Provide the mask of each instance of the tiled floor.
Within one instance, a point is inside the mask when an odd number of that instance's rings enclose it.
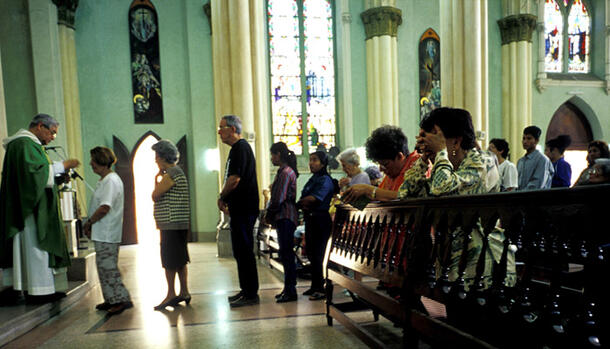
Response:
[[[135,307],[117,316],[107,318],[104,312],[95,310],[94,305],[102,301],[100,288],[96,286],[76,305],[7,345],[6,348],[230,348],[365,348],[364,344],[335,321],[334,327],[327,326],[324,301],[310,301],[304,296],[299,296],[298,302],[275,304],[274,297],[282,288],[282,275],[262,264],[258,266],[261,304],[235,309],[229,307],[226,297],[239,289],[234,259],[216,258],[216,245],[212,243],[191,243],[189,247],[191,262],[189,266],[189,286],[193,297],[190,306],[183,305],[160,312],[152,310],[165,296],[166,288],[157,246],[130,246],[122,248],[120,254],[120,267],[126,285],[132,295]],[[399,347],[399,330],[383,319],[374,324],[372,314],[365,312],[351,316],[385,339],[390,347]],[[301,293],[307,288],[309,280],[299,280],[298,288]],[[336,297],[346,297],[340,288],[336,293]]]

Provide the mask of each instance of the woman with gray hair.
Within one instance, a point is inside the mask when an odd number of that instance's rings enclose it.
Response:
[[[361,183],[364,184],[370,184],[370,180],[368,174],[360,169],[360,158],[355,148],[350,148],[340,153],[336,158],[340,161],[343,170],[348,176],[339,180],[339,186],[342,188],[352,186],[352,185]]]
[[[155,178],[155,188],[152,194],[152,198],[154,202],[154,215],[157,226],[161,234],[160,244],[161,260],[165,273],[168,289],[166,298],[158,305],[153,308],[156,310],[162,310],[169,306],[174,306],[183,301],[189,305],[191,298],[187,283],[187,269],[186,265],[189,261],[187,246],[187,232],[190,221],[190,210],[188,181],[182,169],[176,165],[180,155],[174,144],[167,140],[160,140],[151,147],[156,153],[155,160],[159,168],[159,172]],[[174,287],[175,274],[178,274],[180,285],[180,293],[177,297]]]

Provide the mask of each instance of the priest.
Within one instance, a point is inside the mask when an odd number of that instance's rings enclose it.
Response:
[[[21,129],[14,135],[3,140],[3,145],[6,151],[3,165],[0,192],[0,268],[4,269],[2,284],[6,286],[12,286],[15,291],[25,291],[27,300],[34,302],[52,301],[62,296],[67,289],[66,267],[70,265],[70,261],[60,209],[58,192],[55,177],[63,174],[79,165],[79,160],[71,159],[60,162],[51,162],[43,147],[55,139],[60,124],[52,117],[45,114],[37,114],[30,123],[28,130]]]

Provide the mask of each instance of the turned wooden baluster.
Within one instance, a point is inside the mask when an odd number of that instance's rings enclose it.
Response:
[[[449,280],[449,276],[451,265],[452,244],[457,235],[454,230],[449,229],[448,225],[446,222],[447,217],[443,217],[445,218],[435,226],[435,228],[439,235],[439,237],[442,241],[443,250],[440,257],[440,264],[441,274],[436,285],[440,286],[441,290],[444,294],[449,294],[452,288],[452,284]]]
[[[384,221],[385,223],[383,228],[381,231],[381,235],[377,246],[375,252],[376,257],[375,262],[376,260],[375,268],[379,265],[383,268],[385,267],[384,252],[388,236],[394,220],[393,214],[389,219],[388,223],[385,219]]]
[[[360,215],[357,215],[355,227],[354,229],[348,237],[347,239],[346,246],[346,257],[351,258],[353,257],[353,253],[355,252],[355,243],[362,228],[363,224],[363,220],[364,218],[362,214],[358,214]]]
[[[387,235],[383,255],[383,261],[384,267],[391,269],[391,260],[393,249],[397,234],[398,228],[398,221],[401,219],[395,216],[394,216]]]
[[[380,261],[380,252],[382,245],[382,235],[387,234],[388,224],[388,216],[384,215],[383,219],[374,237],[372,249],[372,255],[373,267],[376,268]]]
[[[456,279],[453,284],[453,288],[452,292],[455,297],[460,300],[465,300],[467,296],[465,281],[464,277],[467,264],[468,256],[468,247],[472,239],[471,235],[473,231],[472,227],[467,227],[455,236],[457,237],[462,236],[462,245],[460,258],[458,266],[458,274]]]
[[[382,227],[381,218],[379,214],[375,220],[370,236],[366,244],[366,249],[365,254],[367,261],[367,265],[369,265],[373,262],[376,242],[380,234]]]
[[[363,247],[365,240],[366,240],[371,228],[372,222],[372,215],[367,215],[369,216],[365,216],[363,226],[358,238],[356,242],[355,249],[356,258],[354,259],[357,261],[359,257],[361,261],[363,260],[364,256],[364,252]]]

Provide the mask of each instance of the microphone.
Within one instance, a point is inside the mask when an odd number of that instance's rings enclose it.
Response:
[[[53,150],[63,148],[60,146],[44,146],[44,149],[47,150]]]
[[[73,169],[71,171],[71,176],[74,180],[74,178],[78,178],[84,181],[84,178],[77,172]]]

